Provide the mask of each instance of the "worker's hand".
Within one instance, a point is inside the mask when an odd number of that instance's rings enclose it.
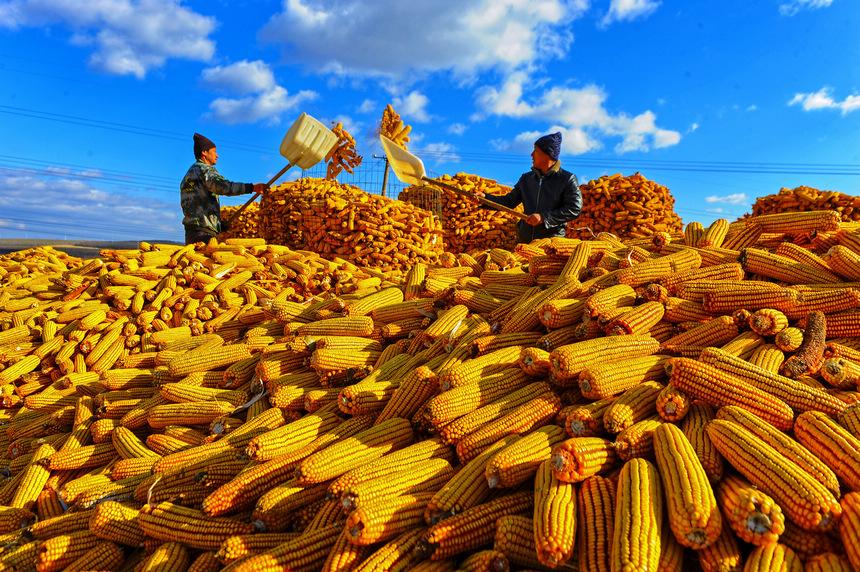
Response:
[[[476,197],[480,198],[484,198],[486,194],[480,191],[474,191],[473,193]]]
[[[526,223],[531,226],[536,226],[540,225],[543,221],[542,217],[540,213],[532,213],[526,218]]]
[[[253,186],[253,192],[259,194],[263,194],[268,188],[268,186],[264,183],[255,183]]]

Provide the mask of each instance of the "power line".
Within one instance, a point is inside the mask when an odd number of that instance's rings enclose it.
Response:
[[[601,168],[629,168],[687,172],[773,174],[797,174],[843,176],[860,176],[860,165],[848,163],[804,163],[725,161],[638,159],[626,159],[615,157],[578,155],[571,157],[578,166]],[[0,112],[12,115],[59,122],[178,141],[187,141],[187,134],[121,123],[18,107],[0,105]],[[511,153],[466,151],[448,152],[423,149],[421,153],[426,156],[449,159],[455,156],[481,163],[518,164],[523,163],[523,155]],[[270,148],[225,140],[226,146],[245,151],[271,153]]]
[[[105,121],[82,117],[4,105],[0,105],[0,113],[16,116],[32,118],[101,129],[112,131],[152,137],[168,140],[187,142],[188,136],[184,133],[149,128],[122,123]],[[252,152],[259,152],[271,154],[272,150],[266,147],[245,144],[229,140],[221,140],[223,145],[234,149]]]

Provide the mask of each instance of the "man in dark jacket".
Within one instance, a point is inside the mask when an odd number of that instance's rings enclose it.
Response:
[[[202,241],[206,242],[223,230],[220,218],[220,207],[218,195],[232,196],[265,191],[266,185],[262,183],[238,183],[227,180],[215,168],[218,156],[215,144],[205,136],[195,133],[193,137],[195,162],[188,170],[180,183],[181,203],[184,216],[185,240],[186,244]]]
[[[558,236],[564,236],[566,223],[579,215],[582,207],[582,198],[576,176],[570,172],[561,168],[559,159],[562,137],[561,132],[543,136],[536,140],[531,154],[532,160],[532,170],[522,175],[509,194],[499,196],[485,195],[492,201],[507,207],[513,208],[522,203],[528,219],[518,221],[518,241],[526,244],[534,239]]]

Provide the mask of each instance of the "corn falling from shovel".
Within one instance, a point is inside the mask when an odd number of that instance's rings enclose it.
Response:
[[[326,178],[330,180],[335,179],[343,169],[352,174],[354,168],[361,164],[363,158],[356,152],[354,139],[348,131],[343,127],[342,123],[338,122],[331,130],[337,136],[338,140],[325,157],[325,161],[328,162]]]

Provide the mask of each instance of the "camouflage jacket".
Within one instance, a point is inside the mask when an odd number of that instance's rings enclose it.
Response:
[[[221,231],[219,195],[234,196],[253,192],[253,184],[239,183],[229,181],[222,176],[214,166],[201,161],[196,161],[189,169],[180,183],[181,205],[184,214],[183,223],[186,229],[191,228],[207,229],[216,233]]]

